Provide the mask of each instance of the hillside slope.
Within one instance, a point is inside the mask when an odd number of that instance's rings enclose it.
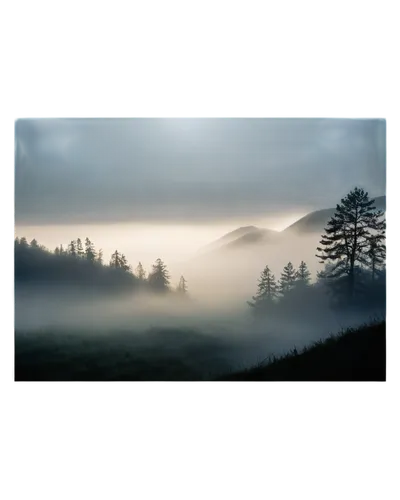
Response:
[[[292,233],[303,234],[311,232],[322,232],[326,224],[329,220],[334,214],[337,208],[330,208],[312,212],[306,215],[285,229],[284,229],[283,233]],[[386,196],[383,196],[375,198],[375,205],[378,210],[386,211]]]
[[[281,358],[269,360],[268,364],[258,366],[252,369],[228,375],[220,379],[227,381],[386,381],[386,325],[385,321],[355,329],[350,329],[341,334],[316,343],[299,354],[296,350]]]

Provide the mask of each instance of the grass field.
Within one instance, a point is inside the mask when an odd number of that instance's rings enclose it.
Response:
[[[252,368],[238,371],[244,351],[240,342],[227,340],[193,331],[173,329],[155,330],[139,333],[124,331],[105,334],[57,331],[15,332],[15,380],[20,381],[200,381],[205,380],[240,381],[384,381],[386,376],[386,344],[385,321],[344,332],[313,344],[298,352],[294,350],[279,358],[272,356]]]

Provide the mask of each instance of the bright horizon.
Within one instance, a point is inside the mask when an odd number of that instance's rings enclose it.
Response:
[[[72,239],[81,238],[83,243],[87,236],[95,245],[97,250],[102,248],[104,256],[104,262],[108,263],[110,256],[116,249],[125,254],[130,264],[135,268],[139,260],[148,269],[158,256],[167,262],[165,263],[175,266],[192,257],[204,247],[228,233],[240,227],[253,225],[258,227],[280,231],[306,214],[300,213],[298,214],[283,214],[268,218],[251,220],[239,220],[235,223],[199,224],[149,224],[131,222],[95,224],[30,225],[16,225],[15,230],[15,236],[21,237],[25,236],[29,242],[34,238],[40,243],[52,251],[62,243],[65,248]]]

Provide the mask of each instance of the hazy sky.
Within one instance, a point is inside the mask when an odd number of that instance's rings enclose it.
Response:
[[[15,212],[17,225],[26,225],[125,222],[184,224],[233,224],[239,220],[251,222],[279,214],[281,218],[287,215],[334,206],[355,184],[364,187],[373,196],[385,195],[385,122],[381,120],[268,119],[38,119],[16,121],[16,155]]]
[[[179,276],[184,261],[196,253],[199,249],[239,226],[252,225],[281,230],[311,210],[333,206],[355,185],[363,186],[373,196],[385,194],[385,122],[376,120],[196,119],[97,119],[87,120],[57,119],[16,121],[16,174],[15,193],[16,235],[34,238],[51,249],[60,244],[67,245],[72,239],[90,237],[97,249],[102,247],[106,263],[115,249],[122,251],[134,266],[140,260],[148,270],[156,258],[161,257],[171,266],[174,277]]]

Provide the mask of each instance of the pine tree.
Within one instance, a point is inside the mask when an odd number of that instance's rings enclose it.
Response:
[[[164,291],[168,290],[170,282],[169,279],[170,277],[165,264],[161,259],[157,259],[153,267],[152,271],[149,275],[148,280],[149,284],[154,288],[154,290],[160,291]]]
[[[254,302],[247,302],[252,307],[268,306],[273,303],[277,296],[277,286],[275,278],[270,269],[267,265],[261,273],[260,277],[258,281],[258,289],[256,295],[252,297]]]
[[[80,238],[79,237],[76,241],[76,250],[77,256],[81,258],[84,257],[85,253],[83,249],[82,243]]]
[[[68,252],[71,256],[76,257],[77,255],[77,242],[74,240],[72,240],[69,245],[68,248]]]
[[[95,250],[94,245],[90,240],[91,239],[87,238],[85,240],[85,255],[87,260],[93,263],[96,259],[96,254]]]
[[[187,280],[182,276],[181,275],[179,283],[177,287],[177,292],[184,294],[187,293]]]
[[[296,278],[296,271],[290,261],[284,268],[281,274],[281,277],[279,281],[279,292],[283,295],[287,294],[291,290],[292,290],[295,284]]]
[[[54,251],[54,254],[58,256],[60,255],[60,250],[58,246],[57,246]]]
[[[120,256],[119,252],[117,250],[112,254],[111,258],[110,263],[109,262],[110,267],[119,268],[121,263]]]
[[[328,277],[333,279],[346,278],[348,298],[352,299],[355,289],[355,279],[357,271],[368,259],[371,238],[374,233],[380,241],[385,238],[386,225],[382,211],[378,211],[374,205],[374,199],[370,200],[367,192],[359,188],[355,188],[337,205],[335,213],[328,223],[317,250],[319,254],[315,255],[321,259],[320,263],[330,262],[334,264]]]
[[[143,281],[144,280],[146,279],[146,273],[140,261],[137,267],[136,266],[135,274],[138,279]]]
[[[39,248],[39,246],[37,241],[34,237],[30,243],[30,246],[33,248]]]
[[[384,268],[386,257],[386,246],[383,239],[377,234],[371,236],[369,240],[369,246],[367,252],[367,264],[371,271],[371,277],[373,281],[379,272]]]
[[[102,249],[99,249],[99,251],[97,257],[96,262],[101,265],[103,264],[103,253]]]
[[[21,237],[19,243],[19,244],[21,247],[25,247],[25,248],[29,246],[29,245],[26,238],[25,237]]]
[[[65,251],[62,244],[60,246],[60,255],[63,255],[67,253],[67,251]]]
[[[128,272],[132,271],[131,270],[131,266],[128,263],[126,258],[124,254],[121,254],[120,259],[120,268],[125,271]]]
[[[299,268],[296,274],[296,286],[297,284],[304,285],[309,285],[311,280],[311,274],[309,270],[308,269],[307,264],[303,261],[301,261]]]

